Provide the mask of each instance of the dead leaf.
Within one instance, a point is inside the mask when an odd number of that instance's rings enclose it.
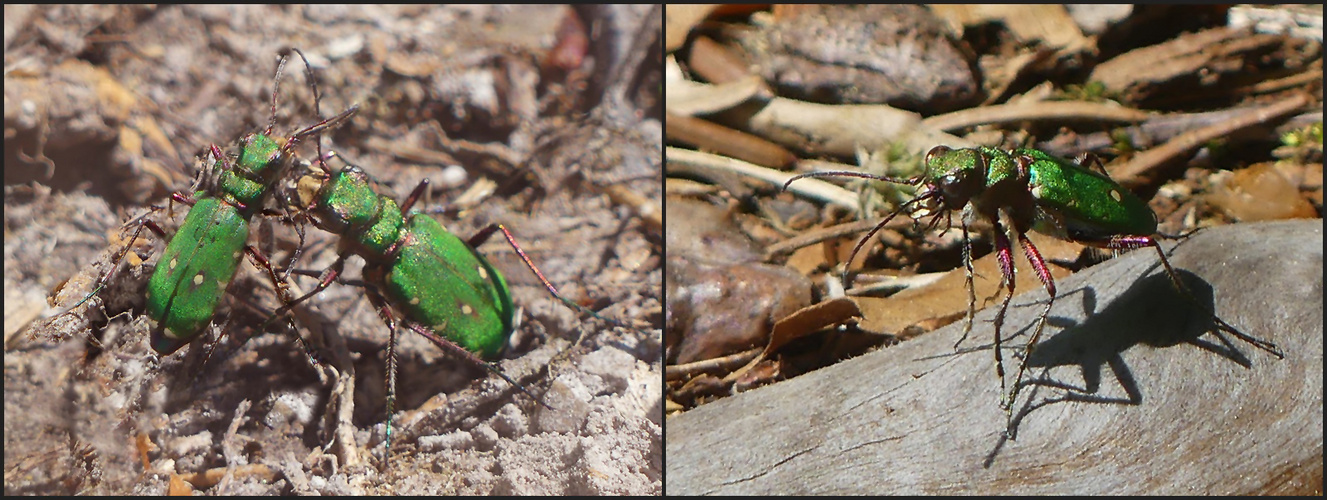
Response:
[[[1317,213],[1311,204],[1300,195],[1299,189],[1277,170],[1273,164],[1263,163],[1236,171],[1223,182],[1214,187],[1213,192],[1206,197],[1207,201],[1228,215],[1240,221],[1258,221],[1316,217]]]
[[[777,321],[773,328],[769,342],[761,356],[765,357],[792,341],[830,326],[840,324],[854,317],[861,317],[861,312],[853,299],[846,297],[842,297],[805,307]]]
[[[949,272],[942,278],[929,286],[909,289],[886,298],[857,297],[863,316],[862,327],[870,331],[889,332],[900,332],[911,326],[925,323],[936,328],[949,323],[933,321],[939,318],[948,318],[950,322],[965,318],[969,301],[964,268],[960,267]],[[1054,265],[1049,261],[1074,261],[1084,246],[1031,232],[1028,236],[1047,262],[1053,278],[1062,278],[1070,274],[1070,270]],[[991,303],[987,299],[994,296],[1001,279],[996,254],[992,253],[973,262],[976,309],[980,310]],[[1019,294],[1042,289],[1041,282],[1020,250],[1015,250],[1015,292]],[[993,300],[1002,300],[1001,296]]]

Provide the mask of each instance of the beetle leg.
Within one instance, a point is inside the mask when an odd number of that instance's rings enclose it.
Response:
[[[268,277],[272,282],[279,300],[283,305],[296,303],[290,294],[289,284],[285,278],[280,277],[268,258],[253,246],[247,244],[243,250],[249,255],[253,265],[266,273]],[[311,366],[316,366],[318,357],[316,350],[307,342],[303,338],[300,334],[292,314],[287,323],[288,330],[293,336],[295,341],[302,349]],[[262,330],[265,330],[270,320],[264,323]]]
[[[1011,245],[1004,227],[997,218],[992,220],[994,227],[995,248],[1002,277],[1000,288],[1007,288],[1008,292],[1003,301],[994,321],[994,347],[996,374],[1000,381],[1001,391],[1000,407],[1007,409],[1011,407],[1012,402],[1005,400],[1006,391],[1001,342],[1001,331],[1005,315],[1015,288],[1015,280]]]
[[[1020,382],[1047,320],[1048,314],[1055,300],[1057,293],[1053,278],[1044,260],[1035,246],[1027,237],[1025,233],[1019,232],[1017,236],[1025,255],[1047,291],[1049,298],[1032,335],[1028,343],[1015,378],[1008,398],[1007,421],[1012,423],[1012,408],[1015,403],[1021,387]]]
[[[1210,308],[1199,302],[1183,283],[1179,275],[1170,263],[1156,239],[1150,236],[1114,236],[1105,241],[1086,243],[1114,250],[1127,250],[1145,247],[1152,247],[1157,251],[1159,258],[1175,288],[1184,296],[1210,316],[1219,329],[1227,332],[1279,358],[1284,358],[1284,355],[1276,344],[1250,336],[1238,330],[1223,320]]]
[[[971,331],[975,315],[975,299],[974,270],[971,255],[972,250],[966,219],[961,217],[960,223],[961,225],[963,244],[962,249],[962,257],[965,267],[965,273],[966,285],[969,297],[969,305],[962,336],[954,345],[955,350],[967,338]]]
[[[397,322],[393,314],[389,303],[374,286],[366,286],[365,291],[370,303],[389,329],[389,337],[387,357],[386,400],[386,421],[384,461],[384,469],[389,468],[392,434],[392,421],[395,402],[395,390],[397,370],[397,366],[395,351],[397,340]]]

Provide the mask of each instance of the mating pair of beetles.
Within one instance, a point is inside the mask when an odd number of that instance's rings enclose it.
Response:
[[[1054,279],[1036,246],[1027,237],[1027,231],[1036,231],[1060,239],[1116,251],[1150,247],[1155,248],[1172,283],[1184,295],[1194,300],[1154,237],[1157,233],[1156,214],[1141,200],[1111,179],[1094,155],[1084,154],[1071,161],[1038,150],[1023,148],[1008,150],[991,147],[953,149],[937,145],[926,154],[924,173],[906,180],[852,171],[826,171],[805,173],[792,177],[783,186],[784,190],[796,179],[826,176],[851,177],[921,186],[918,194],[884,219],[857,243],[847,261],[851,262],[868,241],[899,213],[910,212],[920,217],[933,213],[928,229],[937,226],[942,215],[950,226],[953,211],[962,210],[960,221],[969,305],[961,343],[970,334],[975,313],[975,295],[968,224],[971,219],[987,220],[994,228],[994,247],[1002,278],[999,289],[1008,289],[994,320],[994,358],[1001,389],[1000,407],[1006,411],[1006,435],[1012,437],[1013,413],[1029,358],[1039,339],[1057,295]],[[1011,236],[1016,239],[1049,296],[1026,347],[1011,387],[1006,385],[1001,344],[1004,318],[1014,292],[1014,263]],[[1284,357],[1276,345],[1242,334],[1207,310],[1214,322],[1248,342],[1280,358]],[[845,287],[848,275],[844,269]]]

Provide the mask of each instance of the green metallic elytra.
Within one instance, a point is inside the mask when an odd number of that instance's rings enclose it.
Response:
[[[369,281],[383,284],[389,301],[403,311],[406,317],[485,359],[493,359],[500,353],[512,331],[514,311],[505,279],[484,258],[426,214],[414,213],[405,222],[396,201],[373,192],[368,176],[359,167],[349,166],[334,175],[318,192],[312,211],[319,226],[327,231],[343,235],[341,246],[365,258],[368,264],[364,274]]]
[[[496,359],[513,331],[514,310],[506,280],[487,260],[454,234],[447,232],[442,225],[426,214],[412,213],[403,234],[399,257],[385,276],[386,290],[389,299],[404,311],[407,316],[486,359]]]
[[[1051,219],[1039,219],[1032,229],[1065,239],[1082,239],[1090,237],[1108,237],[1112,235],[1151,235],[1156,233],[1157,225],[1155,215],[1147,204],[1103,174],[1037,150],[1019,149],[1014,151],[1014,155],[1025,155],[1033,160],[1028,167],[1028,188],[1042,209]]]
[[[176,235],[169,242],[149,282],[147,292],[147,314],[159,323],[151,339],[154,350],[164,354],[173,352],[196,336],[211,320],[219,302],[236,271],[248,236],[249,220],[235,206],[213,197],[203,197],[196,202]]]
[[[196,203],[189,211],[181,228],[171,239],[150,281],[147,296],[148,316],[159,323],[150,336],[153,349],[164,355],[172,353],[200,334],[210,321],[241,261],[247,239],[250,218],[256,214],[271,191],[270,187],[290,164],[290,153],[266,134],[252,133],[241,139],[237,164],[219,173],[213,192],[201,191],[195,194]],[[214,159],[225,164],[225,158]]]

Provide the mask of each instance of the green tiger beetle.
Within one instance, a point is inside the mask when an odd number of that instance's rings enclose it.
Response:
[[[295,148],[306,138],[316,136],[342,123],[358,110],[356,105],[333,117],[296,131],[282,143],[271,135],[276,121],[276,109],[280,80],[288,55],[283,55],[277,67],[272,98],[272,115],[266,130],[245,135],[239,141],[239,153],[233,161],[214,144],[209,147],[208,171],[219,166],[220,173],[204,172],[198,190],[190,197],[175,192],[171,200],[192,206],[180,228],[169,241],[149,281],[146,294],[148,316],[157,323],[151,334],[151,346],[160,355],[169,355],[196,338],[211,321],[244,253],[248,253],[259,266],[265,268],[275,284],[277,279],[270,263],[254,247],[247,245],[250,220],[263,210],[264,205],[293,162]],[[129,242],[115,257],[111,269],[98,282],[92,293],[70,309],[76,308],[106,286],[115,268],[146,227],[165,239],[166,233],[158,225],[141,216]],[[304,60],[307,74],[317,101],[317,90],[308,61],[298,49],[294,49]],[[278,294],[285,289],[277,284]]]
[[[1002,279],[996,294],[1003,288],[1008,290],[994,320],[994,349],[996,373],[1001,385],[1000,407],[1006,411],[1006,436],[1012,438],[1013,410],[1028,361],[1039,339],[1057,294],[1054,281],[1042,256],[1025,234],[1030,230],[1064,240],[1116,251],[1154,247],[1174,287],[1205,311],[1220,328],[1279,358],[1284,358],[1277,345],[1240,333],[1194,299],[1157,242],[1157,217],[1147,204],[1108,177],[1096,156],[1086,153],[1071,161],[1034,149],[1004,150],[992,147],[954,149],[937,145],[926,154],[924,173],[910,179],[899,179],[852,171],[823,171],[795,175],[782,186],[785,190],[795,179],[826,176],[852,177],[919,186],[918,194],[884,219],[856,244],[847,262],[852,262],[859,251],[898,214],[909,210],[916,218],[935,215],[927,227],[933,229],[944,215],[948,229],[952,224],[952,212],[962,210],[960,219],[969,303],[963,334],[955,348],[969,336],[975,314],[975,295],[968,222],[980,217],[994,226],[994,244]],[[1049,296],[1024,353],[1011,388],[1007,389],[1003,365],[1001,328],[1014,291],[1014,263],[1010,234],[1017,240]],[[845,268],[843,278],[847,287],[848,272]]]
[[[395,353],[399,323],[420,335],[446,353],[495,374],[546,408],[553,409],[490,362],[500,355],[516,327],[517,313],[505,278],[476,248],[499,231],[526,265],[553,296],[571,308],[616,325],[630,327],[604,317],[562,296],[536,267],[503,224],[490,224],[466,240],[448,231],[427,213],[412,209],[428,186],[427,178],[419,183],[400,206],[389,196],[376,194],[368,173],[333,152],[324,157],[320,152],[317,162],[318,170],[303,178],[297,195],[301,209],[316,227],[339,236],[337,260],[325,271],[296,271],[302,274],[321,278],[315,289],[277,309],[269,322],[329,287],[342,273],[347,257],[358,254],[365,262],[362,285],[371,304],[390,331],[387,353],[387,389],[386,456],[390,458],[391,426],[397,371]],[[334,172],[325,162],[332,157],[339,157],[346,167]]]

